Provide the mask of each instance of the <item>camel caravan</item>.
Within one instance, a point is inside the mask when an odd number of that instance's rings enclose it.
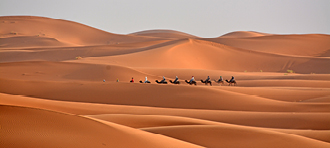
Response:
[[[226,79],[225,81],[230,85],[227,86],[232,86],[232,85],[236,86],[237,85],[237,81],[236,83],[235,79],[233,75],[232,78],[229,80]],[[188,81],[189,80],[185,80],[186,83],[190,85],[197,85],[197,83],[193,75],[192,78]],[[208,85],[212,86],[212,82],[209,76],[204,80],[199,80],[206,85]],[[165,77],[163,75],[163,79],[159,81],[160,80],[156,80],[154,81],[158,84],[168,84],[168,82],[167,82]],[[214,82],[221,86],[222,84],[223,86],[224,82],[222,76],[219,76],[221,77],[218,80],[214,80]],[[179,82],[177,75],[174,81],[170,80],[169,81],[170,83],[175,84],[180,84],[180,80]],[[148,77],[145,77],[145,81],[140,80],[139,82],[142,83],[152,83],[146,78]],[[134,83],[134,78],[132,77],[131,83]]]

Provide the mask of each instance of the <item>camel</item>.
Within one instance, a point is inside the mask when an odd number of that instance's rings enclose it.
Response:
[[[224,84],[223,80],[219,80],[221,79],[217,80],[214,80],[215,82],[221,85]]]
[[[140,80],[139,82],[141,83],[145,83],[144,82]],[[150,83],[150,81],[145,82],[148,83]]]
[[[160,81],[156,80],[155,82],[159,84],[167,84],[167,82],[165,81]]]
[[[170,83],[176,84],[180,84],[180,81],[175,81],[169,80]]]
[[[210,86],[212,86],[212,82],[210,81],[205,81],[201,80],[202,83],[205,83],[206,86],[209,82]]]
[[[188,82],[190,81],[185,80],[185,82],[191,85],[193,85],[191,84],[197,85],[196,81]]]
[[[226,82],[230,84],[229,85],[230,87],[233,83],[235,87],[237,84],[235,80],[233,81],[228,81],[226,78]]]

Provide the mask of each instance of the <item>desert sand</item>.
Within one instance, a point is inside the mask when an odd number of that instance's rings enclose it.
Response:
[[[145,30],[125,35],[110,33],[78,23],[66,20],[29,16],[2,16],[0,22],[0,147],[138,147],[149,148],[162,147],[175,148],[206,147],[210,148],[247,147],[255,148],[262,147],[283,147],[330,148],[330,34],[301,34],[283,35],[263,33],[252,31],[236,31],[214,38],[203,38],[173,30]],[[214,82],[221,76],[226,80],[235,75],[237,86],[229,86],[227,82],[220,84]],[[154,80],[161,80],[163,76],[169,81],[178,76],[180,84],[157,84]],[[183,80],[189,80],[194,75],[198,85],[189,85]],[[200,80],[211,76],[212,86],[203,84]],[[142,84],[137,81],[144,80],[147,76],[151,84]],[[133,76],[135,83],[129,82]]]

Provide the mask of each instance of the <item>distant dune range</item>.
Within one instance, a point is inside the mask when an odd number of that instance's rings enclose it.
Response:
[[[248,38],[253,37],[268,36],[273,35],[271,34],[263,33],[251,31],[234,31],[236,32],[231,32],[221,36],[218,38]]]
[[[39,37],[38,43],[36,39],[34,41],[39,44],[31,45],[27,44],[27,46],[21,45],[25,47],[36,46],[40,46],[40,42],[43,42],[43,37],[53,38],[53,40],[56,40],[61,43],[65,43],[72,46],[102,45],[123,43],[140,42],[154,40],[158,40],[153,38],[147,37],[134,36],[126,35],[122,35],[110,33],[90,27],[85,25],[70,21],[31,16],[32,17],[18,16],[14,16],[10,17],[1,17],[1,27],[0,31],[1,37],[27,36],[31,38]],[[10,41],[6,41],[7,44],[11,45]],[[20,41],[24,42],[25,38]]]
[[[198,37],[185,33],[177,31],[171,30],[149,30],[145,31],[142,31],[129,34],[132,35],[143,36],[156,37],[163,38],[174,39],[191,38],[198,38]]]
[[[263,33],[252,31],[236,31],[214,38],[203,38],[178,31],[162,29],[141,31],[125,35],[111,33],[71,21],[32,16],[1,16],[0,21],[0,122],[1,128],[0,145],[6,147],[151,147],[176,147],[180,148],[201,147],[217,148],[222,147],[321,147],[330,148],[330,35],[322,34],[283,35]],[[228,86],[227,82],[221,85],[214,82],[221,76],[226,80],[234,76],[238,86]],[[169,81],[178,76],[181,84],[156,84],[154,80],[161,80],[163,76]],[[184,80],[189,80],[193,75],[196,79],[197,86],[185,84]],[[212,86],[201,83],[207,76],[211,76]],[[137,81],[144,81],[146,76],[152,84],[141,84]],[[135,83],[128,83],[133,76]]]

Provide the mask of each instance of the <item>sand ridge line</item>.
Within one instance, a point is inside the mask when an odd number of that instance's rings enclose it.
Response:
[[[177,126],[153,128],[147,128],[143,130],[155,133],[162,134],[179,139],[190,142],[200,145],[208,147],[216,147],[217,145],[228,146],[233,146],[232,140],[240,144],[244,143],[245,147],[294,147],[298,145],[301,147],[328,147],[330,144],[326,142],[309,138],[303,136],[284,133],[273,131],[262,130],[262,129],[259,130],[247,128],[232,127],[226,126],[222,127],[217,125],[190,125],[186,126]],[[191,136],[183,133],[194,133],[194,136]],[[263,141],[258,141],[262,137]]]
[[[330,135],[330,130],[320,130],[298,129],[300,130],[294,129],[287,129],[267,128],[257,127],[242,125],[231,124],[200,119],[185,117],[176,116],[160,115],[143,115],[121,114],[107,114],[103,115],[88,115],[88,117],[96,118],[100,120],[107,121],[135,128],[140,128],[138,129],[145,130],[159,128],[185,127],[193,125],[212,125],[225,126],[243,128],[250,128],[256,130],[269,130],[282,133],[292,134],[299,135],[310,138],[326,142],[330,142],[330,138],[326,138]]]
[[[328,111],[329,109],[327,104],[304,103],[304,104],[299,103],[287,102],[272,100],[254,96],[237,93],[233,93],[229,91],[214,89],[210,89],[204,86],[199,86],[195,87],[189,86],[163,85],[158,85],[119,83],[115,82],[109,83],[98,82],[100,83],[80,82],[57,82],[37,81],[31,82],[27,81],[5,80],[0,79],[4,84],[9,83],[14,87],[0,87],[2,92],[14,94],[22,94],[35,97],[56,100],[80,102],[101,103],[123,105],[147,106],[173,108],[180,108],[222,110],[241,110],[249,111],[290,112],[294,111],[303,112],[321,112]],[[147,92],[141,93],[143,89],[147,89]],[[242,102],[239,104],[235,103],[235,101]],[[137,100],[132,98],[136,97],[140,98]],[[65,95],[62,94],[66,91]],[[174,104],[171,102],[177,102]],[[124,93],[128,91],[129,93]]]
[[[259,112],[237,111],[209,110],[184,109],[164,108],[118,105],[113,105],[90,103],[85,103],[62,101],[56,101],[17,96],[5,94],[1,94],[2,99],[1,104],[5,104],[19,106],[24,106],[36,108],[40,108],[50,110],[54,110],[57,112],[66,112],[79,115],[102,117],[115,116],[111,114],[125,114],[134,116],[143,115],[151,115],[156,116],[160,115],[192,118],[217,122],[247,126],[292,129],[314,129],[323,130],[330,129],[328,122],[329,122],[326,117],[330,115],[329,113],[317,113],[295,112]],[[114,117],[111,121],[116,121]],[[133,121],[130,119],[129,123]]]
[[[43,110],[38,110],[31,108],[8,106],[1,105],[1,110],[5,112],[4,116],[0,116],[5,119],[3,123],[3,135],[2,140],[4,140],[2,144],[4,147],[11,146],[19,147],[26,145],[40,147],[48,146],[46,147],[70,146],[68,147],[75,146],[82,147],[86,146],[97,147],[111,146],[120,147],[132,147],[133,145],[139,147],[168,147],[168,143],[174,147],[198,147],[197,145],[193,145],[186,142],[163,136],[149,133],[139,130],[115,124],[105,124],[89,118],[64,114],[51,112]],[[15,137],[16,142],[14,142],[10,139]],[[122,142],[129,140],[132,142]],[[20,137],[16,137],[19,133]],[[43,141],[39,140],[43,139]]]

